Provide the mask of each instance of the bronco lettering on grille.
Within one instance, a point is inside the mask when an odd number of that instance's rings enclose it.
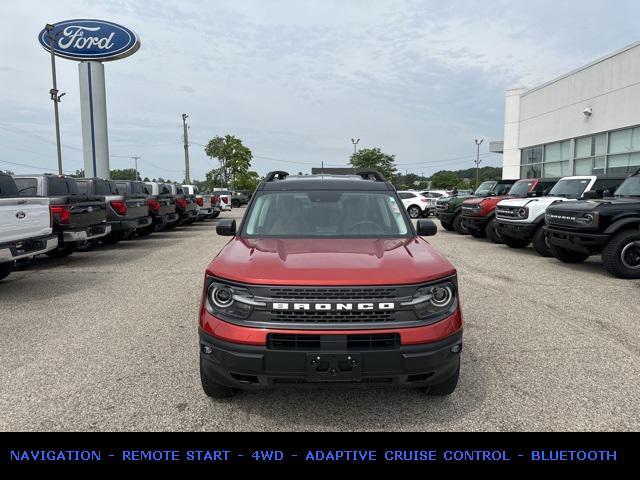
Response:
[[[395,303],[391,302],[371,303],[294,303],[274,302],[272,305],[272,310],[303,310],[326,311],[333,311],[354,310],[358,311],[377,310],[395,310]]]

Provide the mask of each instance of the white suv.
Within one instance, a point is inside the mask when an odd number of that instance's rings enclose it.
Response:
[[[561,178],[546,197],[508,199],[500,201],[496,208],[496,214],[497,228],[505,244],[512,248],[526,248],[531,242],[536,251],[541,255],[547,257],[553,256],[550,250],[543,228],[545,221],[545,212],[547,207],[556,202],[574,201],[584,198],[601,198],[606,190],[615,191],[626,177],[620,176],[591,175],[593,176],[574,176]]]
[[[428,215],[430,208],[430,199],[415,191],[398,191],[398,196],[402,201],[410,217],[413,219]]]

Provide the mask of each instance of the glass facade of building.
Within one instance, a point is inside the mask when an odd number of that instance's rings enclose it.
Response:
[[[592,135],[554,143],[522,149],[521,153],[520,174],[521,178],[552,178],[572,175],[617,174],[632,173],[640,167],[640,127],[636,127]]]

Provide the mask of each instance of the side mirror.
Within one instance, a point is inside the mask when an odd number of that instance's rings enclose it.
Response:
[[[590,190],[585,192],[584,191],[583,198],[586,199],[596,199],[600,198],[600,196],[597,191]]]
[[[223,219],[217,224],[216,229],[216,234],[223,236],[236,236],[236,221],[232,219]]]
[[[431,220],[426,219],[422,219],[417,221],[417,232],[419,236],[432,236],[436,235],[437,231],[437,227],[435,223]]]
[[[603,191],[603,198],[610,198],[612,195],[611,190],[607,189]]]

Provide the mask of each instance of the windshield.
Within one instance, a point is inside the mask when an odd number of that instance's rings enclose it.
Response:
[[[534,186],[534,182],[530,180],[522,180],[515,183],[509,191],[508,195],[519,197],[526,197],[528,193],[532,190]]]
[[[475,194],[476,195],[481,196],[485,196],[492,191],[497,184],[497,182],[493,181],[487,181],[489,182],[484,182],[476,189]]]
[[[590,180],[588,179],[561,179],[552,189],[549,193],[549,196],[555,196],[571,198],[580,198],[588,187]]]
[[[640,196],[640,175],[627,178],[617,190],[616,189],[615,196]]]
[[[246,221],[245,236],[250,237],[331,238],[389,238],[406,237],[410,235],[411,230],[395,196],[390,192],[351,192],[329,191],[308,191],[306,192],[264,192],[257,197]]]

